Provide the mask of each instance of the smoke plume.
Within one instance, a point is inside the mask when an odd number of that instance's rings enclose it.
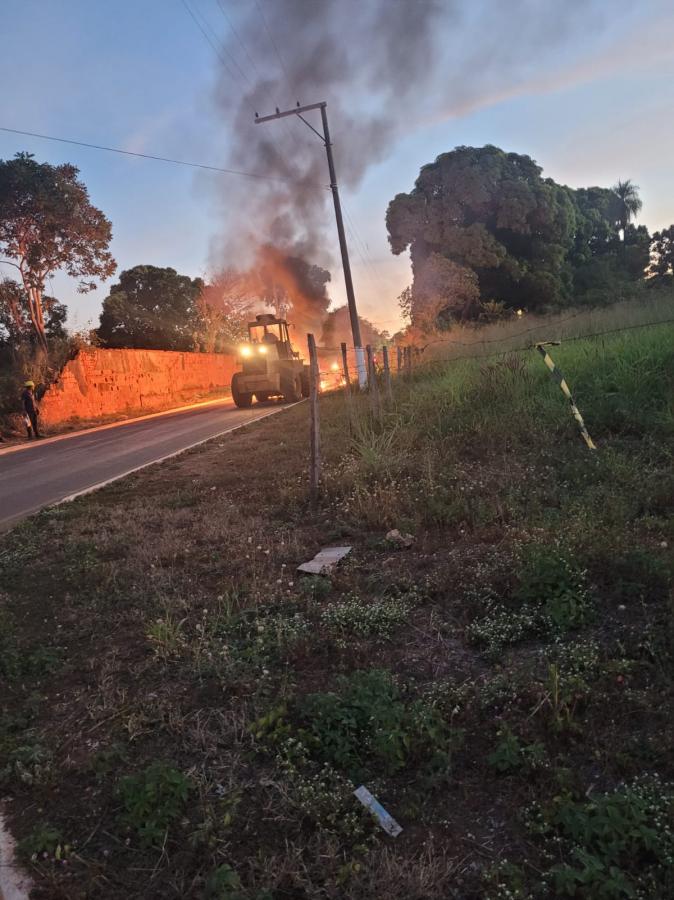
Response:
[[[327,293],[304,290],[291,264],[282,279],[283,259],[329,268],[339,258],[324,144],[296,117],[255,125],[254,113],[262,115],[303,104],[326,101],[339,184],[350,189],[358,184],[369,166],[385,157],[396,134],[406,127],[406,114],[413,92],[418,91],[431,67],[434,54],[434,25],[441,11],[437,0],[252,0],[230,12],[219,2],[226,15],[224,70],[218,95],[226,119],[234,124],[228,164],[266,174],[278,180],[227,183],[224,199],[228,228],[214,255],[216,265],[235,260],[254,266],[271,260],[292,302],[291,317],[319,333],[327,306]],[[306,117],[321,133],[320,112],[311,112]]]
[[[339,184],[347,190],[357,187],[368,168],[392,152],[397,138],[433,122],[465,114],[508,97],[545,88],[545,74],[553,85],[575,77],[579,66],[613,43],[620,22],[639,15],[626,0],[616,0],[609,13],[603,0],[569,0],[568,4],[541,3],[534,0],[477,0],[469,5],[455,0],[244,0],[216,0],[220,13],[222,74],[218,94],[220,110],[231,131],[228,165],[272,176],[278,181],[228,180],[223,197],[226,230],[213,255],[214,268],[235,264],[253,265],[261,246],[270,245],[282,256],[333,269],[339,258],[323,143],[296,117],[255,125],[253,115],[326,100]],[[325,298],[311,298],[299,293],[293,297],[293,312],[319,332]],[[306,116],[321,131],[318,111]]]

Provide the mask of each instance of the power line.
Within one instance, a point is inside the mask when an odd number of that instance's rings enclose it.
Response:
[[[195,13],[189,5],[186,0],[181,0],[184,7],[192,19],[203,36],[209,44],[224,67],[228,72],[232,78],[236,80],[227,62],[221,54],[219,46],[215,43],[213,41],[203,26]]]
[[[290,89],[292,92],[293,86],[289,74],[277,45],[272,34],[260,5],[259,0],[255,0],[255,5],[271,44],[275,52]]]
[[[117,148],[58,137],[0,126],[0,131],[67,144],[139,158],[185,166],[225,174],[271,181],[279,181],[289,183],[300,183],[300,179],[295,179],[231,169],[160,156],[125,150]],[[319,186],[328,189],[324,184]]]
[[[234,35],[258,78],[260,77],[259,70],[252,56],[243,40],[240,36],[231,19],[222,0],[217,0],[217,4],[230,29]]]
[[[201,23],[200,19],[186,0],[181,0],[183,5],[202,34],[233,81],[241,87],[242,83],[236,76],[223,56],[221,50],[226,53],[240,74],[243,81],[243,94],[245,94],[246,84],[251,93],[254,88],[252,80],[238,62],[235,56],[217,36],[203,14],[199,14],[211,32],[212,38]],[[251,56],[222,5],[218,1],[218,7],[238,41],[251,62],[253,67],[257,72],[257,68]],[[256,112],[250,99],[246,100],[242,95],[242,99],[254,115]],[[287,169],[291,168],[281,149],[277,149]],[[295,133],[293,132],[294,141],[299,142]],[[292,131],[285,122],[286,129]]]

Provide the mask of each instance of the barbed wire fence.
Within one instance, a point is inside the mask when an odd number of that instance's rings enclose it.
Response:
[[[529,341],[522,346],[501,347],[488,352],[468,353],[451,356],[436,356],[424,358],[429,348],[440,345],[470,347],[507,343],[551,328],[550,323],[543,323],[506,337],[470,342],[448,339],[436,339],[419,346],[412,344],[382,345],[379,349],[367,344],[365,349],[367,362],[368,384],[362,389],[353,375],[355,371],[356,348],[343,341],[339,348],[328,347],[319,348],[322,356],[334,354],[334,360],[329,368],[320,368],[319,354],[313,335],[309,335],[311,378],[311,497],[316,500],[320,490],[321,470],[320,447],[319,397],[322,393],[337,391],[343,392],[350,428],[354,429],[357,415],[356,402],[357,395],[367,395],[369,399],[368,408],[373,421],[383,424],[385,409],[390,409],[395,399],[394,380],[407,384],[433,370],[444,370],[456,363],[478,360],[491,360],[534,351],[541,355],[553,379],[560,387],[570,405],[572,414],[578,423],[582,435],[589,449],[596,450],[564,376],[545,348],[586,340],[596,339],[636,330],[674,324],[674,317],[588,332],[551,340]],[[580,311],[556,323],[552,327],[557,328],[580,316]],[[395,366],[391,365],[391,351],[395,351]]]

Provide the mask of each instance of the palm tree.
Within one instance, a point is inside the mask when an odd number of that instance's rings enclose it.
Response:
[[[625,240],[625,232],[627,227],[631,220],[637,216],[642,207],[642,202],[638,193],[639,187],[633,183],[629,178],[624,181],[619,179],[612,189],[616,197],[616,223],[622,232],[622,239]]]

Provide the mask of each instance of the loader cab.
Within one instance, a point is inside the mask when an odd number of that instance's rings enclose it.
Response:
[[[287,359],[298,358],[299,354],[293,350],[291,343],[288,324],[285,320],[279,319],[272,315],[263,314],[257,316],[255,321],[248,324],[249,341],[254,348],[265,353],[275,354],[277,359]]]

